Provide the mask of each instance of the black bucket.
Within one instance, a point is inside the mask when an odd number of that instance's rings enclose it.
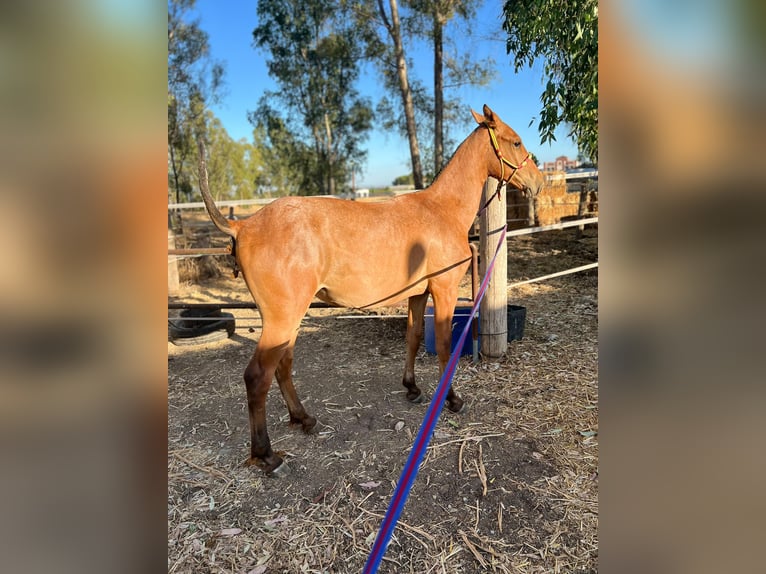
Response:
[[[507,306],[507,339],[509,342],[515,340],[520,340],[523,338],[526,316],[526,307],[510,304],[509,304]]]

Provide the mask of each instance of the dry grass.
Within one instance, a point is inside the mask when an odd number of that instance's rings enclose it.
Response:
[[[426,407],[404,402],[401,381],[404,321],[397,319],[343,320],[346,310],[314,310],[304,322],[296,353],[296,387],[308,410],[319,419],[318,434],[309,437],[287,429],[285,411],[278,391],[272,388],[266,410],[273,447],[282,451],[292,470],[286,478],[270,479],[243,465],[249,442],[242,373],[258,335],[257,312],[238,311],[238,325],[247,322],[256,330],[240,329],[233,339],[200,348],[169,347],[168,570],[174,573],[358,572],[362,569]],[[449,573],[485,572],[489,573],[597,572],[598,405],[597,400],[597,279],[593,272],[520,287],[509,294],[512,302],[528,307],[524,339],[510,343],[506,357],[474,364],[462,358],[453,385],[470,406],[466,415],[443,414],[381,567],[380,572]],[[579,243],[567,232],[522,239],[510,244],[509,280],[519,280],[595,260],[595,235],[589,231]],[[226,280],[187,290],[181,299],[247,300],[240,281]],[[422,353],[415,364],[421,386],[430,396],[439,371],[434,357]],[[383,312],[401,313],[401,307]]]

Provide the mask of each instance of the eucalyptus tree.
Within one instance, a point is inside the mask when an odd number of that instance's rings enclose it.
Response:
[[[321,187],[315,176],[317,172],[317,157],[311,145],[308,145],[295,135],[294,130],[290,129],[283,118],[266,101],[261,101],[259,107],[248,114],[249,121],[254,125],[254,137],[260,144],[263,169],[256,178],[256,187],[259,194],[268,197],[277,197],[289,195],[312,195],[321,193]]]
[[[210,47],[207,33],[201,29],[199,19],[191,19],[190,14],[197,0],[168,0],[168,139],[169,189],[174,191],[176,202],[180,202],[182,193],[188,197],[192,194],[191,173],[187,168],[190,150],[197,149],[192,140],[203,124],[203,114],[208,104],[218,99],[223,82],[224,66],[210,57]]]
[[[235,140],[230,136],[220,120],[210,110],[206,110],[201,119],[199,133],[203,134],[208,148],[207,164],[210,189],[216,200],[225,199],[248,199],[253,197],[259,175],[262,170],[264,150],[258,142],[249,142],[245,139]],[[188,153],[190,178],[194,189],[199,189],[198,172],[194,167],[198,165],[198,151],[196,143]]]
[[[405,39],[409,35],[401,16],[398,0],[342,0],[344,9],[352,18],[365,44],[366,49],[365,56],[375,62],[377,68],[380,72],[385,92],[394,92],[400,104],[395,106],[385,95],[379,100],[378,110],[383,128],[400,127],[408,142],[410,154],[414,186],[418,189],[425,187],[416,115],[418,108],[424,109],[427,97],[423,88],[410,77],[408,61],[405,48]],[[398,118],[404,119],[400,124]]]
[[[295,141],[309,142],[308,147],[313,151],[314,161],[304,162],[304,168],[311,170],[313,185],[304,186],[300,192],[335,194],[339,181],[345,181],[351,169],[362,163],[366,152],[360,147],[372,126],[372,109],[369,100],[361,97],[356,87],[364,50],[358,30],[339,9],[338,0],[259,0],[257,5],[258,25],[253,32],[254,45],[267,53],[267,65],[269,74],[279,86],[279,90],[266,92],[260,102],[259,110],[278,115]],[[264,113],[251,113],[250,117],[256,127],[264,128]],[[301,146],[293,146],[293,151],[301,151]]]
[[[475,18],[482,0],[409,0],[408,3],[414,13],[415,25],[411,27],[414,32],[428,38],[432,45],[433,53],[433,149],[434,175],[438,174],[446,162],[444,154],[445,144],[445,119],[457,106],[445,98],[445,90],[466,84],[479,85],[486,85],[494,76],[492,59],[478,60],[471,54],[445,55],[445,51],[446,30],[448,23],[457,17],[466,24]],[[471,32],[469,27],[460,31],[463,39]],[[445,76],[445,66],[448,72]]]

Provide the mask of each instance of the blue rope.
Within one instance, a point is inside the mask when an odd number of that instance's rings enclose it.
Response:
[[[425,415],[409,456],[396,487],[362,574],[376,574],[400,515],[403,509],[425,453],[429,444],[449,389],[469,329],[484,295],[491,276],[495,260],[506,237],[506,227],[504,226],[495,252],[488,266],[472,309],[446,368],[441,377],[435,393]]]

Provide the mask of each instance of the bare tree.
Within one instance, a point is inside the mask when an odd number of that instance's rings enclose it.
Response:
[[[461,59],[445,57],[445,27],[456,16],[466,21],[474,17],[481,0],[409,0],[415,19],[420,21],[423,25],[414,25],[412,29],[429,38],[433,46],[434,61],[433,72],[433,144],[434,176],[439,173],[446,162],[444,154],[445,142],[444,120],[445,116],[445,88],[467,84],[486,85],[493,76],[491,60],[477,61],[471,56],[466,55]],[[445,86],[445,62],[449,78],[449,86]]]
[[[254,45],[268,53],[267,63],[269,74],[280,85],[280,91],[264,93],[258,112],[250,115],[255,126],[266,130],[268,135],[276,135],[279,131],[269,117],[276,115],[284,118],[284,124],[292,133],[297,145],[282,148],[282,152],[295,152],[303,157],[308,148],[313,153],[304,169],[308,169],[314,182],[300,190],[305,194],[335,194],[339,184],[348,180],[350,173],[366,156],[361,144],[372,125],[372,106],[356,89],[360,61],[363,55],[363,44],[355,27],[339,15],[338,0],[258,0],[257,7],[259,22],[253,33]],[[302,140],[310,141],[309,147],[299,145]],[[303,161],[296,157],[288,161]],[[274,107],[274,101],[283,105]]]
[[[404,34],[397,0],[388,0],[387,5],[384,0],[349,0],[343,6],[354,15],[357,27],[361,32],[367,46],[367,57],[375,61],[383,76],[387,88],[396,92],[401,102],[404,130],[409,146],[414,186],[419,189],[425,187],[420,148],[418,140],[414,91],[409,75],[404,45]],[[377,109],[389,111],[390,107],[385,103]]]

